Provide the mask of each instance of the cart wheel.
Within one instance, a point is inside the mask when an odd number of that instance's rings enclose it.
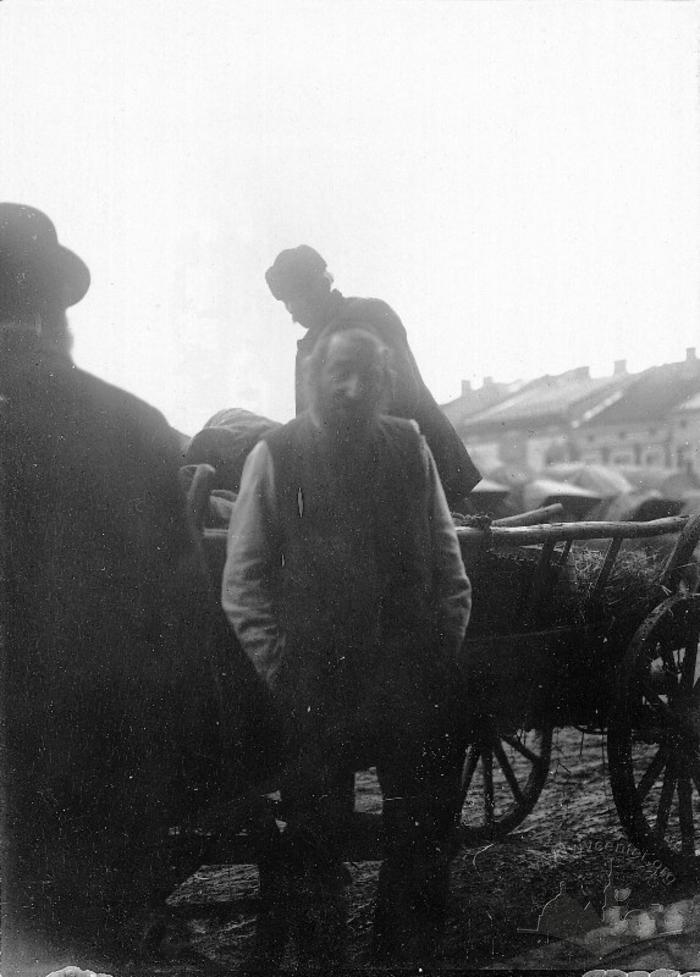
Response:
[[[613,795],[621,822],[633,842],[642,850],[651,854],[678,877],[700,872],[700,848],[697,837],[700,827],[700,666],[698,651],[700,628],[700,596],[678,594],[663,602],[645,620],[635,634],[623,660],[614,712],[608,727],[608,752]]]
[[[461,812],[458,832],[460,841],[468,847],[503,838],[526,818],[535,805],[547,778],[550,760],[553,726],[549,725],[529,730],[520,729],[506,730],[501,728],[489,717],[479,720],[477,735],[467,749],[461,777]]]

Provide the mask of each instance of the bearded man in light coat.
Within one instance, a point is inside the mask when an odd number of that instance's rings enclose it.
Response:
[[[353,329],[321,337],[308,364],[310,408],[290,423],[266,436],[249,455],[229,531],[228,554],[223,580],[223,607],[243,646],[274,695],[285,725],[288,762],[282,793],[288,825],[279,858],[279,893],[260,918],[261,951],[266,966],[277,964],[287,936],[292,905],[296,909],[300,963],[329,966],[343,962],[344,908],[343,834],[348,821],[342,785],[348,771],[375,764],[384,797],[385,848],[375,918],[373,953],[377,963],[425,963],[435,959],[445,915],[451,826],[454,822],[463,733],[463,691],[456,662],[470,614],[471,592],[446,500],[430,450],[413,422],[381,414],[390,384],[386,350],[372,333]]]

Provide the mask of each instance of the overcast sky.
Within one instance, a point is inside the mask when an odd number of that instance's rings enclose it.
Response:
[[[442,403],[459,395],[461,379],[533,377],[590,363],[595,373],[610,372],[613,360],[627,358],[631,370],[684,357],[686,347],[700,343],[700,3],[556,1],[414,2],[410,0],[237,2],[229,0],[4,0],[0,3],[1,197],[37,205],[54,219],[60,235],[92,268],[92,290],[71,313],[77,363],[155,403],[174,425],[192,434],[218,409],[240,405],[284,420],[292,415],[294,343],[301,334],[267,290],[263,273],[279,250],[305,241],[322,252],[342,292],[387,299],[401,317],[426,380]]]

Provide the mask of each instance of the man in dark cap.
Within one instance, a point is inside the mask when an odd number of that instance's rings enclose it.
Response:
[[[424,383],[408,343],[405,328],[396,313],[383,301],[372,298],[345,297],[331,285],[333,280],[321,255],[306,244],[281,252],[266,273],[266,281],[274,297],[284,303],[293,320],[308,331],[298,343],[296,366],[296,414],[308,407],[302,376],[302,364],[312,352],[321,334],[352,328],[361,328],[372,332],[390,352],[393,392],[388,405],[388,414],[417,421],[434,457],[449,506],[456,511],[481,478],[460,438]]]
[[[0,204],[0,644],[2,651],[3,784],[3,975],[41,975],[79,951],[95,963],[130,947],[136,919],[155,907],[200,863],[200,852],[192,851],[182,860],[168,843],[170,828],[184,823],[220,792],[226,797],[263,766],[261,736],[268,694],[232,635],[213,591],[188,521],[178,481],[179,450],[171,429],[156,409],[75,367],[72,361],[65,309],[82,299],[91,281],[86,265],[58,242],[52,222],[38,210],[18,204]]]

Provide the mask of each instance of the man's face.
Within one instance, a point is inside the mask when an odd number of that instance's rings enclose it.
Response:
[[[318,315],[316,305],[312,297],[304,293],[301,293],[287,299],[284,304],[294,323],[297,323],[306,329],[310,329],[317,325]]]
[[[316,409],[320,419],[325,426],[339,435],[357,433],[368,426],[379,413],[384,391],[385,374],[383,364],[377,361],[374,348],[339,334],[332,337],[328,347],[326,359],[317,382]]]
[[[327,324],[327,309],[330,292],[329,283],[322,275],[320,278],[307,280],[291,295],[285,299],[284,304],[293,321],[308,330],[320,329]]]

